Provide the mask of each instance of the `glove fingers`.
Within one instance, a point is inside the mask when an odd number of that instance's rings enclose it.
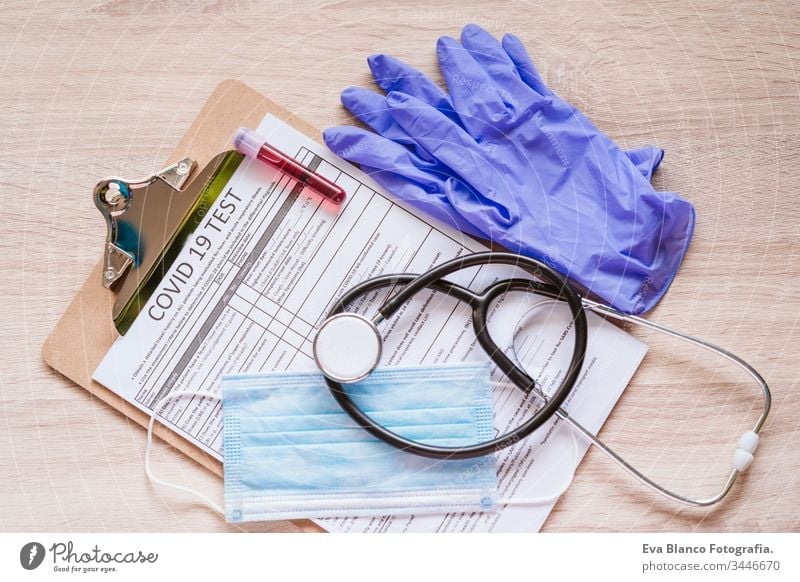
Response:
[[[394,135],[386,134],[395,134],[399,130],[403,135],[407,135],[396,123],[392,117],[386,104],[384,96],[372,91],[358,87],[349,87],[342,92],[340,98],[343,105],[359,120],[370,127],[377,133],[391,139],[395,139]]]
[[[472,215],[469,209],[479,205],[483,212],[480,221],[502,225],[507,225],[514,220],[505,204],[509,197],[501,194],[496,186],[498,176],[474,139],[460,126],[454,123],[437,110],[411,97],[394,91],[387,96],[387,102],[396,121],[424,148],[443,165],[445,170],[456,180],[463,181],[458,191],[464,198],[454,206],[463,215],[468,217]]]
[[[512,35],[506,35],[503,39],[503,47],[499,46],[493,37],[476,25],[468,25],[462,34],[462,41],[473,53],[476,59],[483,64],[490,72],[495,71],[500,75],[508,76],[503,58],[514,67],[515,73],[530,87],[541,94],[546,95],[551,93],[540,76],[532,60],[519,39]],[[644,177],[650,180],[654,171],[658,168],[665,152],[661,149],[651,146],[641,148],[624,152]],[[491,54],[493,63],[484,63],[486,56],[479,60],[478,53],[479,49],[485,55]],[[503,53],[497,56],[497,50]]]
[[[474,24],[469,24],[462,31],[461,40],[462,44],[470,53],[473,58],[485,69],[488,75],[507,93],[501,96],[507,104],[511,104],[529,94],[531,88],[522,81],[516,66],[497,40],[485,30]]]
[[[443,90],[424,74],[403,62],[389,55],[377,54],[368,57],[368,63],[376,84],[388,94],[393,91],[398,91],[412,96],[440,110],[447,116],[457,121],[458,117],[454,110],[450,98]]]
[[[350,126],[339,126],[326,129],[323,133],[323,138],[327,146],[340,157],[351,162],[383,171],[389,171],[403,175],[429,189],[438,188],[437,183],[444,179],[435,173],[436,163],[421,159],[406,147],[361,128]]]
[[[426,214],[455,229],[472,236],[480,238],[485,238],[484,234],[456,211],[450,201],[446,192],[440,188],[428,190],[418,182],[402,174],[361,165],[361,169],[385,189],[397,198],[406,202]],[[439,186],[446,186],[446,182],[442,181]]]
[[[444,171],[419,159],[411,152],[402,146],[363,129],[351,126],[340,126],[326,129],[323,133],[323,138],[327,146],[340,157],[360,165],[361,169],[392,194],[433,217],[450,226],[473,236],[482,237],[482,233],[456,211],[450,202],[448,194],[452,188],[447,186],[445,182],[452,182],[452,178]]]
[[[397,92],[392,92],[387,97],[386,101],[396,122],[426,150],[439,161],[459,173],[469,165],[468,157],[481,151],[478,144],[462,127],[446,117],[439,111],[410,96]]]
[[[387,105],[385,96],[363,88],[351,87],[343,91],[341,95],[342,104],[358,119],[370,127],[378,134],[394,142],[410,147],[414,153],[429,162],[433,161],[429,154],[394,120]]]
[[[548,96],[553,94],[546,85],[520,40],[515,36],[507,33],[502,40],[502,46],[509,57],[514,63],[521,78],[527,85],[543,96]]]
[[[483,68],[479,65],[468,51],[452,38],[442,36],[437,43],[437,52],[441,69],[449,89],[453,104],[463,125],[472,136],[476,137],[484,135],[507,116],[508,110],[501,96],[501,91]]]

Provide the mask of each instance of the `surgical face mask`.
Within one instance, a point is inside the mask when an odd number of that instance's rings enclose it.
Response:
[[[193,495],[230,522],[288,518],[438,513],[454,511],[491,511],[500,506],[549,504],[559,497],[570,484],[579,455],[573,430],[566,433],[572,441],[573,460],[566,465],[568,471],[545,470],[535,489],[509,498],[497,498],[494,455],[459,461],[438,461],[415,456],[378,441],[354,423],[335,402],[319,372],[276,373],[227,377],[223,382],[225,429],[224,456],[226,510],[205,494],[190,487],[166,481],[154,475],[150,462],[155,413],[149,422],[144,463],[146,475],[153,484]],[[407,368],[387,368],[374,371],[368,378],[347,387],[355,402],[372,417],[403,436],[442,445],[462,446],[484,440],[492,434],[488,364],[458,364]],[[155,406],[156,412],[175,399],[201,397],[220,401],[220,393],[201,391],[173,391]],[[555,466],[562,463],[560,458],[544,463]]]
[[[437,513],[492,510],[496,508],[496,469],[493,455],[469,460],[436,460],[413,455],[385,444],[357,425],[336,403],[319,372],[275,372],[266,374],[228,376],[223,379],[225,518],[231,522],[279,519]],[[489,364],[438,365],[432,366],[380,369],[347,389],[362,408],[378,422],[405,438],[443,446],[462,446],[488,440],[493,434]]]

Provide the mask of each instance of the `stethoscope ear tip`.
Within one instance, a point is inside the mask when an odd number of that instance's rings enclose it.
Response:
[[[734,453],[732,461],[732,468],[737,471],[742,472],[748,468],[754,459],[754,454],[759,442],[759,435],[754,431],[748,431],[741,436],[738,443],[738,448]]]

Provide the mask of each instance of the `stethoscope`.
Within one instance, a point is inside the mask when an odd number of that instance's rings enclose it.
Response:
[[[378,439],[412,454],[439,459],[466,459],[492,454],[515,444],[555,417],[567,422],[626,471],[652,490],[676,501],[696,506],[707,506],[717,503],[727,495],[740,473],[750,467],[759,439],[759,432],[768,415],[771,404],[770,390],[758,372],[739,357],[715,345],[582,297],[554,270],[538,260],[510,253],[484,252],[457,258],[436,266],[423,274],[390,274],[369,279],[353,287],[338,299],[317,332],[313,344],[314,357],[334,398],[353,420]],[[674,493],[645,476],[573,418],[562,406],[578,380],[586,352],[588,332],[586,309],[605,317],[655,330],[715,353],[741,368],[759,385],[763,399],[763,408],[753,428],[742,435],[732,460],[732,470],[720,492],[711,498],[696,500]],[[487,441],[461,447],[435,446],[407,439],[377,423],[355,403],[343,385],[356,382],[368,376],[380,362],[383,340],[378,326],[398,312],[402,305],[423,289],[439,291],[468,305],[472,311],[472,322],[477,341],[489,357],[514,385],[527,394],[533,392],[545,403],[527,420],[512,430]],[[565,304],[570,311],[574,336],[572,356],[563,378],[549,396],[545,396],[532,377],[505,353],[493,340],[488,330],[488,313],[493,301],[510,292],[526,292],[544,296]],[[460,270],[483,265],[510,265],[521,269],[534,279],[514,278],[496,281],[479,293],[444,278]],[[396,287],[372,319],[347,310],[348,306],[378,290]]]

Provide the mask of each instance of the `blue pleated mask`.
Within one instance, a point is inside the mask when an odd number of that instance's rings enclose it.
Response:
[[[437,513],[456,511],[488,511],[496,508],[496,470],[494,456],[463,460],[438,460],[419,457],[387,445],[358,426],[337,404],[319,372],[275,372],[263,374],[226,376],[223,380],[225,517],[229,522],[282,519]],[[377,369],[363,381],[347,386],[355,402],[377,422],[403,437],[439,446],[464,446],[488,440],[493,437],[490,371],[489,364],[461,364]]]

